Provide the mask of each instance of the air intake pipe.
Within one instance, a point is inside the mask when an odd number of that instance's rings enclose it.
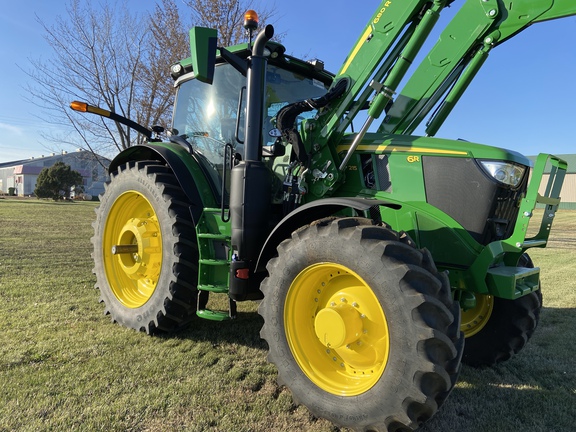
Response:
[[[269,171],[261,160],[263,138],[262,133],[266,78],[267,59],[264,55],[265,44],[274,36],[274,28],[269,24],[265,30],[259,33],[255,41],[249,63],[247,75],[247,96],[244,149],[244,159],[231,169],[230,200],[231,242],[233,253],[229,289],[229,296],[235,300],[245,300],[253,297],[249,293],[259,293],[259,279],[253,278],[253,272],[257,258],[269,232],[271,192],[271,180]]]

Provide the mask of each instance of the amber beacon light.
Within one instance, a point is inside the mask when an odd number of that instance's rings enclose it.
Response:
[[[259,18],[257,13],[253,10],[249,10],[245,13],[244,18],[244,27],[246,30],[253,31],[257,29],[259,22]]]

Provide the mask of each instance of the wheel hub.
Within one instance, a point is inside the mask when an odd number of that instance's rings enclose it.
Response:
[[[350,269],[338,263],[317,263],[307,267],[294,279],[287,295],[284,310],[284,321],[289,347],[298,365],[311,381],[321,388],[330,393],[341,396],[353,396],[361,394],[376,384],[382,375],[386,366],[390,348],[389,331],[384,311],[370,286],[357,274]]]
[[[157,216],[151,203],[139,192],[130,190],[123,193],[117,198],[106,216],[102,247],[103,261],[107,280],[113,293],[121,304],[129,308],[138,308],[144,305],[153,295],[161,273],[163,252],[162,243],[162,234]]]
[[[319,311],[315,318],[314,324],[316,335],[322,344],[327,347],[336,349],[354,342],[362,335],[362,321],[357,310],[353,307],[345,303],[325,308]]]
[[[159,227],[155,221],[149,219],[131,218],[123,227],[120,233],[119,241],[121,245],[137,245],[137,252],[118,254],[119,263],[123,271],[131,278],[137,280],[143,277],[149,279],[156,278],[159,274],[161,259],[159,255],[160,247],[158,240]]]

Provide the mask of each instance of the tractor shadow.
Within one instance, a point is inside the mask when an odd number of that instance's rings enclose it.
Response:
[[[173,334],[179,338],[202,342],[206,341],[211,343],[215,346],[225,344],[237,344],[256,349],[267,351],[268,347],[265,341],[261,339],[259,334],[264,322],[261,316],[256,312],[237,311],[237,318],[219,322],[200,318],[196,318],[185,328],[181,331]],[[160,334],[159,337],[169,339],[174,335],[168,334]]]
[[[476,369],[467,366],[463,366],[457,386],[438,413],[420,429],[424,432],[446,431],[471,432],[489,432],[503,430],[510,432],[567,431],[575,430],[573,420],[576,404],[576,377],[574,373],[574,359],[576,352],[572,339],[567,337],[576,327],[576,308],[543,308],[539,327],[523,350],[511,359],[496,366]]]

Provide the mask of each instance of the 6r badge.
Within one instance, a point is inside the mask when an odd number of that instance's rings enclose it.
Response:
[[[420,161],[419,156],[415,156],[411,155],[412,156],[408,156],[407,159],[408,162],[411,163],[419,162]]]

